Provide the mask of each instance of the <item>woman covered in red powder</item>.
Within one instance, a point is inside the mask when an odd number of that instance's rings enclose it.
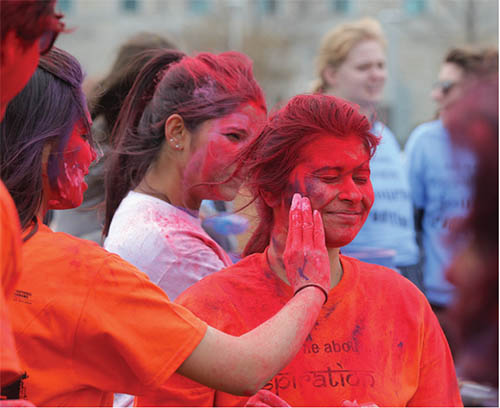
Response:
[[[370,132],[370,122],[346,101],[328,95],[299,95],[290,100],[287,105],[272,115],[258,138],[241,156],[261,221],[244,252],[245,258],[233,266],[206,277],[183,293],[176,301],[221,330],[234,335],[241,335],[259,325],[284,305],[294,293],[286,276],[284,250],[290,225],[287,217],[292,197],[297,192],[309,198],[313,209],[321,214],[329,260],[331,279],[327,302],[323,307],[318,320],[294,360],[263,387],[295,406],[457,406],[461,404],[452,358],[444,335],[425,297],[413,284],[393,270],[377,265],[365,263],[340,254],[339,249],[354,239],[367,217],[374,199],[370,178],[370,161],[379,140]],[[245,403],[245,399],[204,387],[181,376],[174,375],[161,394],[139,397],[138,405],[211,406],[237,406]],[[303,234],[313,234],[310,227]]]
[[[242,181],[239,177],[230,178],[233,169],[230,165],[238,152],[255,138],[266,117],[266,108],[263,93],[253,76],[251,60],[236,51],[217,55],[205,53],[190,57],[174,50],[161,50],[141,71],[121,110],[113,135],[115,151],[111,154],[106,179],[106,211],[104,233],[107,237],[104,243],[106,249],[119,255],[142,270],[173,299],[201,278],[232,264],[228,255],[202,228],[198,213],[202,200],[234,200]]]
[[[18,209],[23,231],[22,261],[24,273],[12,289],[13,296],[6,301],[13,316],[13,331],[22,368],[28,374],[20,388],[32,402],[41,406],[111,406],[114,391],[139,395],[152,388],[160,387],[176,371],[208,386],[243,395],[255,393],[295,355],[317,317],[329,286],[328,259],[323,237],[321,220],[312,214],[308,200],[297,195],[292,213],[293,225],[285,263],[296,294],[282,310],[256,330],[237,338],[209,327],[186,309],[170,302],[166,294],[137,269],[94,243],[52,231],[40,221],[48,209],[72,208],[81,204],[86,187],[84,177],[96,155],[91,145],[89,116],[81,87],[83,77],[80,65],[73,57],[61,50],[55,49],[41,58],[37,70],[23,91],[12,100],[0,128],[1,175]],[[304,225],[314,225],[314,239],[303,235]]]

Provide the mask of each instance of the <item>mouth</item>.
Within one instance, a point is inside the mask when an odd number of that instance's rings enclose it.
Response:
[[[343,221],[349,223],[354,223],[358,222],[360,218],[361,218],[363,213],[360,211],[328,211],[323,213],[324,216],[334,218],[338,220]]]

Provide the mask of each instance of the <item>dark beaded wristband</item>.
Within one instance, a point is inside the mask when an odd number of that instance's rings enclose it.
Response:
[[[328,300],[328,294],[326,290],[321,286],[317,284],[311,283],[309,284],[305,284],[295,291],[294,296],[303,289],[307,287],[311,287],[311,286],[319,288],[323,293],[325,296],[325,300],[324,304],[326,304]]]

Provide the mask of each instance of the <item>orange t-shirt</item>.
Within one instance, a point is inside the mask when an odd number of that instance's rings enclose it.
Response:
[[[11,322],[9,316],[9,312],[5,300],[10,298],[13,292],[14,287],[20,276],[21,266],[21,238],[20,225],[16,208],[14,203],[4,184],[0,180],[0,259],[1,277],[0,282],[1,286],[0,291],[0,386],[4,386],[14,381],[21,373],[21,369],[17,355],[11,329]]]
[[[113,391],[137,395],[163,384],[191,353],[204,336],[207,325],[182,307],[171,303],[163,291],[151,282],[147,276],[117,256],[108,252],[92,242],[76,238],[64,233],[55,233],[39,222],[39,229],[23,246],[23,273],[9,306],[16,318],[12,323],[19,356],[28,377],[25,383],[26,397],[38,406],[112,406]]]
[[[337,406],[373,403],[379,406],[462,406],[453,363],[445,337],[424,295],[409,281],[394,271],[384,267],[361,262],[352,258],[341,256],[344,273],[340,283],[330,291],[328,302],[324,305],[316,324],[293,361],[263,387],[273,392],[293,406]],[[176,300],[211,325],[233,335],[240,335],[254,328],[274,315],[292,296],[291,288],[276,276],[269,268],[265,254],[255,254],[244,259],[235,265],[205,278],[181,294]],[[204,406],[230,406],[245,405],[246,399],[210,389],[176,374],[167,382],[162,391],[138,398],[137,405]],[[287,347],[277,342],[276,347]]]

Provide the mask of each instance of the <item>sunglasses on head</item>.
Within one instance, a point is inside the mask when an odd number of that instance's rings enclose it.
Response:
[[[457,82],[449,80],[445,80],[443,81],[439,81],[433,84],[433,89],[437,89],[439,88],[444,95],[448,94],[455,85],[457,85]]]

